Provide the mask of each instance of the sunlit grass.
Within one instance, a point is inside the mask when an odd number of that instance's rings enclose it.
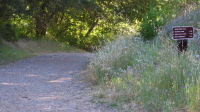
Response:
[[[4,64],[10,62],[15,61],[19,59],[26,58],[31,56],[43,54],[50,53],[68,52],[69,53],[74,52],[72,53],[79,52],[87,52],[85,51],[74,47],[68,46],[64,44],[57,43],[53,41],[49,40],[41,40],[37,41],[27,40],[22,40],[14,43],[4,42],[0,45],[0,64]]]
[[[35,41],[25,40],[21,40],[23,41],[16,42],[15,45],[21,49],[31,54],[35,55],[48,53],[63,52],[84,52],[86,51],[70,46],[69,46],[65,44],[58,43],[54,41],[50,40],[41,40]]]
[[[102,85],[111,91],[110,94],[107,94],[107,97],[112,97],[112,102],[116,103],[124,104],[132,102],[136,102],[142,107],[148,111],[167,111],[165,112],[188,110],[196,112],[200,111],[200,104],[199,81],[200,65],[199,61],[196,57],[198,49],[194,47],[198,45],[191,45],[187,52],[180,55],[178,55],[177,49],[174,41],[169,39],[163,38],[163,35],[159,35],[157,39],[152,42],[142,42],[139,37],[135,37],[125,38],[121,37],[116,41],[111,43],[98,52],[91,62],[89,68],[92,73],[90,77],[93,82]],[[104,94],[103,90],[101,94]]]

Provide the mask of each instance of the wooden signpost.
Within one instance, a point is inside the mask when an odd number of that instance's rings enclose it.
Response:
[[[174,40],[178,40],[177,41],[178,46],[177,44],[178,51],[179,53],[184,51],[184,53],[187,49],[188,45],[188,39],[193,39],[194,37],[194,27],[190,26],[176,26],[178,27],[173,27],[172,30],[172,37]]]
[[[173,27],[172,32],[172,36],[174,40],[180,40],[189,39],[193,39],[194,35],[194,27],[190,26],[179,26],[177,27]]]

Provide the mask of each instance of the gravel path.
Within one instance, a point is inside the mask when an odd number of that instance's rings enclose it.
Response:
[[[32,58],[24,59],[17,62],[6,65],[0,68],[0,112],[108,112],[113,111],[103,106],[99,106],[96,104],[91,103],[92,95],[92,90],[89,85],[91,85],[85,81],[82,76],[81,71],[86,64],[89,60],[92,55],[88,53],[59,53],[55,54],[52,54],[36,56]]]

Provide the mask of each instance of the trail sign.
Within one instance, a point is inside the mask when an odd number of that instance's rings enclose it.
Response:
[[[194,35],[194,27],[190,26],[176,26],[178,27],[173,27],[172,30],[172,36],[174,40],[180,40],[189,39],[193,39]]]

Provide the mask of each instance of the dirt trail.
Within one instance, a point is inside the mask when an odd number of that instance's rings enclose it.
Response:
[[[89,60],[92,54],[83,53],[85,54],[79,53],[59,53],[57,54],[52,54],[36,56],[32,58],[24,59],[23,60],[0,67],[0,112],[110,112],[113,110],[110,110],[104,106],[99,106],[90,102],[92,97],[92,91],[89,86],[90,84],[83,80],[82,76],[81,71],[85,65]]]

